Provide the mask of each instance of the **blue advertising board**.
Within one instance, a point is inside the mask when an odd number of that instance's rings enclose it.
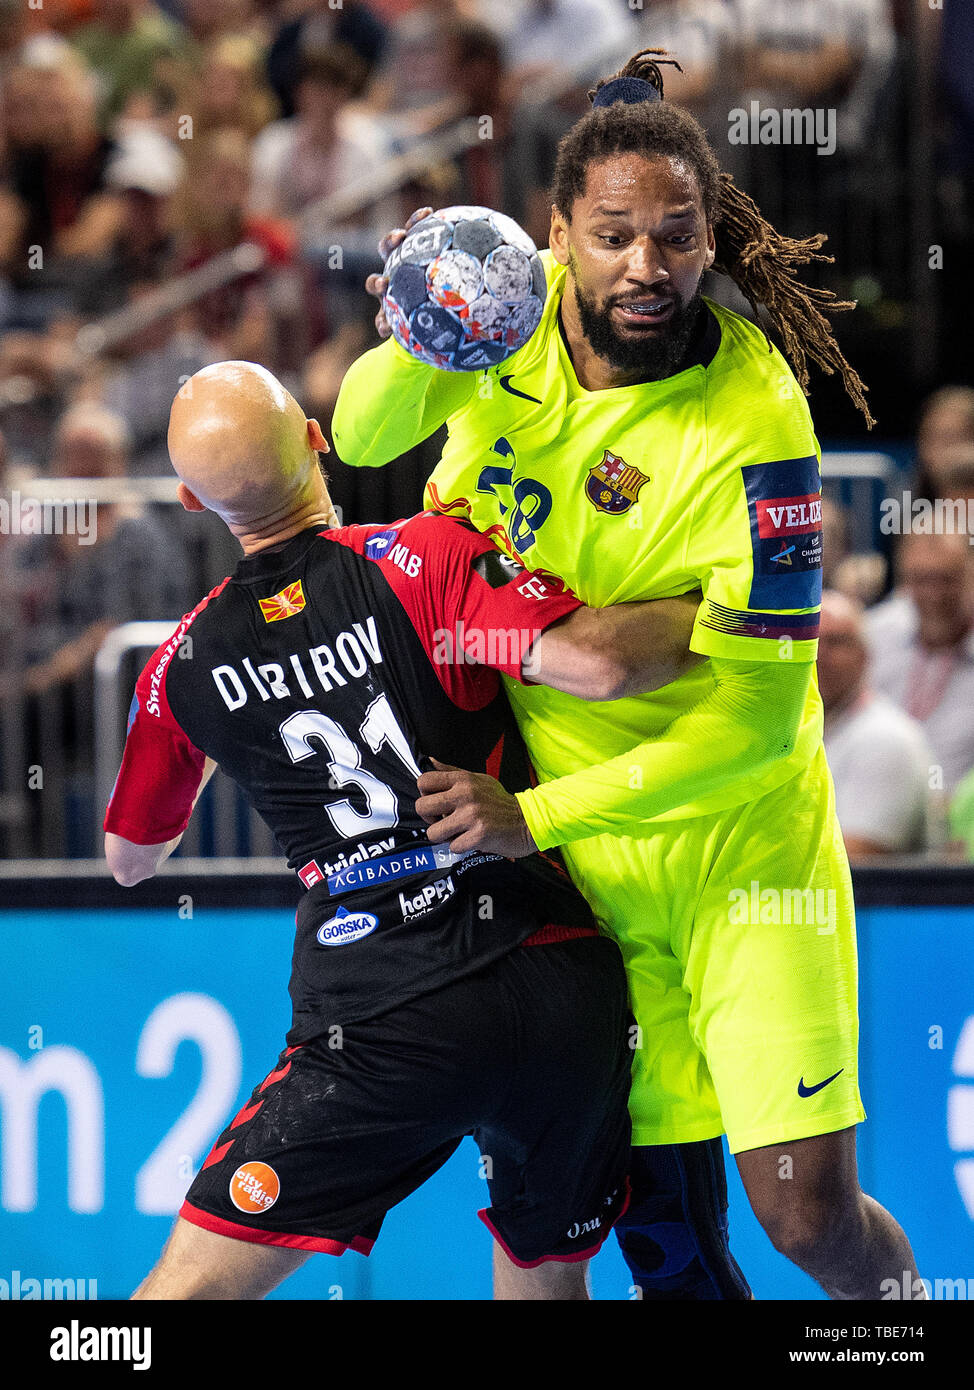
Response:
[[[119,906],[8,909],[0,912],[0,1298],[31,1298],[66,1291],[97,1298],[125,1298],[154,1263],[183,1194],[216,1136],[277,1059],[290,1018],[286,991],[294,912],[278,907],[127,906],[120,891],[108,899]],[[867,907],[860,912],[862,1090],[869,1119],[859,1132],[862,1186],[892,1210],[905,1227],[934,1297],[974,1297],[974,907]],[[273,1296],[292,1299],[468,1299],[490,1297],[490,1237],[475,1213],[487,1200],[476,1148],[467,1139],[444,1169],[390,1214],[371,1257],[316,1255]],[[775,1252],[750,1212],[730,1160],[732,1244],[758,1298],[817,1298],[815,1285]],[[613,1241],[593,1264],[593,1296],[618,1300],[636,1296]]]

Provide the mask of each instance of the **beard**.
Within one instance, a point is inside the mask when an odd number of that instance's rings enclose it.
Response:
[[[690,300],[685,302],[674,293],[674,310],[668,321],[652,337],[647,333],[620,334],[611,319],[611,308],[626,301],[620,296],[611,297],[600,304],[583,294],[576,273],[574,277],[574,292],[582,330],[593,351],[618,370],[636,374],[639,381],[645,382],[663,379],[677,371],[686,355],[698,324],[703,304],[699,286]]]

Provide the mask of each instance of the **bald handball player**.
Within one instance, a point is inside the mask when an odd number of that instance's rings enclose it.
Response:
[[[386,526],[338,527],[317,455],[328,448],[319,428],[270,374],[251,363],[230,362],[203,369],[181,389],[172,408],[169,445],[184,508],[217,512],[243,547],[237,570],[186,616],[140,675],[120,773],[105,817],[106,856],[117,881],[128,886],[152,875],[178,844],[201,789],[217,764],[245,790],[307,890],[298,908],[291,981],[292,1025],[278,1061],[218,1139],[192,1184],[161,1259],[134,1296],[147,1299],[261,1299],[314,1252],[370,1251],[386,1213],[442,1165],[468,1133],[490,1157],[490,1208],[480,1215],[516,1266],[545,1268],[537,1297],[579,1296],[566,1268],[596,1251],[627,1202],[629,1018],[622,960],[555,858],[538,854],[519,859],[431,847],[415,807],[417,778],[437,760],[499,775],[511,792],[528,785],[529,770],[500,687],[499,671],[595,700],[663,686],[696,660],[687,650],[696,604],[692,597],[592,611],[544,572],[527,573],[466,524],[426,514]],[[173,659],[191,631],[193,659]]]

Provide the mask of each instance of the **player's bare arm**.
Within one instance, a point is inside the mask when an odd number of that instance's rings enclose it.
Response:
[[[532,646],[524,662],[524,673],[533,681],[589,701],[609,701],[661,689],[706,659],[690,650],[689,644],[695,618],[702,598],[699,590],[667,599],[620,604],[600,609],[583,607],[547,629]]]
[[[105,856],[116,882],[125,887],[131,887],[155,875],[159,868],[175,851],[181,842],[183,832],[161,844],[140,844],[113,833],[105,832]],[[216,768],[217,764],[207,757],[196,798],[194,807]]]
[[[514,857],[606,832],[620,834],[633,824],[705,796],[748,772],[760,772],[791,753],[800,724],[809,677],[809,668],[785,663],[747,663],[723,660],[716,664],[714,691],[658,736],[607,762],[555,779],[531,791],[510,796],[489,777],[446,768],[420,776],[417,810],[427,823],[429,837],[434,843],[448,842],[452,852],[492,852]]]

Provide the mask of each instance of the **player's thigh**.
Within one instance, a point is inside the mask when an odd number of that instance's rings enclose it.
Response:
[[[178,1218],[157,1264],[133,1295],[136,1300],[258,1300],[263,1298],[306,1261],[309,1252],[266,1245],[257,1245],[219,1234]]]
[[[835,814],[831,782],[823,756],[796,778],[725,819],[687,945],[684,980],[691,999],[690,1023],[712,1075],[732,1153],[844,1130],[864,1118],[858,1087],[857,967],[854,908],[848,864]]]
[[[549,1261],[530,1269],[524,1269],[513,1262],[495,1241],[494,1250],[494,1301],[583,1301],[589,1298],[587,1261],[564,1263]]]

